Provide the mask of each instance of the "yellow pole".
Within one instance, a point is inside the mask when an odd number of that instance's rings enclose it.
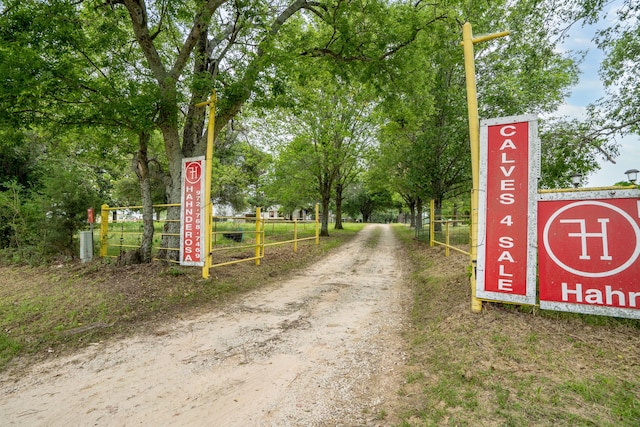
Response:
[[[435,233],[435,203],[434,199],[430,199],[430,204],[430,247],[434,247]]]
[[[472,33],[472,25],[467,21],[463,26],[463,40],[465,72],[467,93],[469,128],[472,170],[471,216],[471,246],[470,250],[471,272],[471,308],[473,312],[480,312],[482,309],[482,301],[476,298],[476,276],[478,233],[478,207],[479,185],[479,153],[480,149],[479,132],[479,122],[476,85],[474,55],[473,44],[508,35],[509,31],[478,37],[474,39]]]
[[[293,249],[294,253],[297,253],[297,219],[294,219],[294,225],[293,223],[294,230],[294,234],[293,238],[294,240]]]
[[[212,166],[214,139],[215,111],[216,103],[216,92],[213,90],[209,100],[196,104],[197,107],[209,106],[209,113],[207,135],[207,146],[205,160],[205,192],[204,196],[205,210],[205,257],[204,264],[202,268],[202,278],[209,278],[210,269],[212,264],[212,213],[211,192]]]
[[[445,255],[447,258],[450,254],[450,245],[449,226],[449,221],[446,221],[445,226],[445,244],[446,242],[445,251]]]
[[[258,266],[260,265],[261,247],[261,208],[257,206],[256,211],[256,224],[255,245],[256,243],[255,252],[255,265]]]
[[[100,239],[101,243],[100,248],[100,257],[107,257],[108,245],[108,233],[109,211],[109,207],[106,203],[101,206],[101,233]]]

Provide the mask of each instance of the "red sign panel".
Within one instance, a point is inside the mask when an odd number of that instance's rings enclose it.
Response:
[[[181,221],[180,236],[180,265],[200,266],[204,266],[204,249],[205,245],[204,240],[204,191],[205,181],[204,177],[205,165],[205,157],[183,158],[182,167]]]
[[[619,190],[613,196],[608,192],[552,193],[542,194],[538,207],[539,243],[540,305],[544,309],[600,314],[622,317],[640,318],[640,228],[640,192],[629,190]]]
[[[536,118],[531,115],[482,121],[481,131],[479,219],[477,281],[476,296],[480,298],[526,304],[535,304],[535,226],[535,195],[537,191],[537,133]]]

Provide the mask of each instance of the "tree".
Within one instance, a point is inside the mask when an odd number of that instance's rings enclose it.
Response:
[[[0,102],[7,107],[2,119],[6,125],[17,127],[36,126],[48,131],[53,126],[57,127],[56,132],[89,135],[93,133],[118,138],[117,146],[121,153],[135,154],[134,170],[139,178],[139,189],[143,202],[144,231],[142,242],[143,259],[149,261],[153,229],[147,146],[154,127],[155,105],[155,88],[148,77],[139,72],[138,57],[128,42],[129,35],[116,10],[113,17],[104,17],[88,4],[61,0],[49,2],[9,2],[1,17],[9,31],[0,32],[0,36],[9,48],[0,51],[8,78],[0,91]],[[90,136],[87,141],[81,142],[84,153],[94,153],[95,168],[103,168],[100,161],[104,152],[113,151],[113,140]],[[17,80],[22,84],[20,93],[11,87]],[[137,150],[132,142],[137,140]]]
[[[367,186],[366,183],[359,182],[349,188],[345,203],[345,211],[349,213],[352,217],[362,216],[362,221],[366,223],[370,221],[374,213],[393,206],[392,195],[383,189],[374,189]]]
[[[66,166],[55,165],[55,173],[50,173],[47,179],[43,181],[43,186],[38,191],[42,205],[42,210],[45,214],[46,220],[41,222],[44,240],[46,244],[47,252],[71,254],[75,253],[73,239],[77,231],[87,223],[87,207],[98,206],[100,201],[97,189],[85,173],[77,169],[81,166],[67,162]]]
[[[253,144],[245,133],[244,126],[240,120],[235,120],[233,126],[224,130],[222,141],[219,145],[213,167],[214,182],[212,182],[212,197],[216,203],[231,205],[236,212],[241,212],[250,206],[268,208],[271,204],[270,199],[264,196],[265,177],[272,160],[272,156]]]
[[[393,59],[397,62],[397,75],[390,79],[392,97],[388,95],[381,107],[387,121],[380,136],[382,144],[386,145],[382,152],[384,157],[380,159],[387,173],[394,172],[396,187],[392,190],[401,193],[412,211],[412,224],[422,226],[414,221],[416,216],[421,217],[423,202],[433,198],[439,208],[447,196],[454,196],[468,189],[470,181],[470,164],[468,152],[467,125],[460,117],[465,117],[466,107],[464,84],[464,73],[459,51],[453,43],[459,29],[455,22],[439,22],[433,26],[429,34],[420,35],[413,44]]]
[[[366,81],[377,90],[389,94],[384,102],[389,133],[399,129],[408,136],[399,149],[407,163],[394,162],[395,176],[407,178],[399,190],[410,204],[421,208],[421,200],[431,194],[455,193],[465,183],[460,181],[466,135],[462,107],[460,25],[469,15],[474,17],[474,30],[479,33],[505,28],[518,29],[511,38],[478,49],[479,90],[485,115],[544,111],[557,104],[573,76],[572,63],[553,51],[554,41],[561,39],[561,18],[578,16],[580,2],[572,1],[550,10],[551,2],[527,1],[491,3],[459,2],[443,5],[352,0],[334,2],[294,0],[275,5],[265,0],[238,2],[219,0],[153,2],[144,0],[87,1],[53,0],[45,3],[35,0],[7,0],[0,7],[0,74],[0,124],[18,129],[44,127],[76,132],[79,128],[116,134],[120,156],[134,155],[146,212],[150,210],[148,145],[158,130],[163,138],[167,201],[179,202],[182,158],[205,153],[205,108],[195,106],[215,89],[218,94],[215,134],[217,154],[231,153],[241,158],[248,153],[228,146],[227,128],[248,102],[267,104],[301,90],[301,83],[314,81],[316,70],[344,92],[335,99],[354,100],[358,110],[361,105],[359,82]],[[310,146],[335,164],[350,164],[336,158],[351,151],[337,145],[354,142],[356,133],[343,122],[332,131],[321,123],[295,143]],[[340,191],[349,179],[345,169],[324,168],[323,175],[315,175],[319,191],[327,201],[323,211],[327,215],[331,191]],[[316,99],[320,104],[318,119],[329,101],[309,88],[308,106],[289,101],[293,117],[308,114]],[[260,204],[259,179],[235,180],[252,188],[246,194]],[[219,158],[220,171],[236,173],[237,161]],[[424,163],[439,181],[424,181]],[[107,148],[102,143],[84,147],[98,154]],[[292,66],[298,82],[294,85],[287,70]],[[238,191],[238,203],[246,201],[245,192]],[[509,13],[495,14],[496,8],[503,6]],[[178,211],[173,209],[168,216],[177,219]],[[602,1],[588,4],[598,9]]]
[[[305,171],[313,180],[316,196],[320,201],[322,213],[321,220],[321,236],[328,236],[329,213],[331,201],[335,199],[336,213],[336,228],[341,228],[341,206],[343,188],[353,180],[362,165],[362,159],[371,141],[371,126],[367,118],[371,111],[366,92],[361,86],[345,81],[331,74],[328,69],[316,66],[313,73],[301,72],[293,81],[292,96],[295,106],[286,110],[285,116],[295,126],[289,126],[289,130],[293,136],[287,153],[293,155],[286,161]]]
[[[291,142],[274,147],[276,156],[273,167],[269,174],[268,182],[266,188],[280,208],[283,213],[291,217],[296,209],[304,209],[318,201],[318,193],[315,178],[312,171],[308,166],[308,145],[299,140],[299,138],[294,138]]]
[[[203,123],[204,111],[193,105],[205,98],[211,87],[216,87],[220,93],[216,121],[216,135],[236,116],[252,94],[258,96],[278,87],[276,61],[299,54],[312,57],[326,57],[339,61],[368,63],[368,70],[372,72],[377,65],[414,40],[417,34],[434,22],[447,16],[447,10],[428,8],[422,5],[388,5],[381,1],[349,1],[328,3],[295,0],[276,8],[259,1],[229,3],[223,0],[210,0],[196,4],[170,1],[161,10],[153,9],[158,5],[139,0],[123,0],[113,4],[122,4],[128,12],[132,28],[149,70],[157,83],[159,100],[156,124],[163,133],[172,181],[169,187],[169,199],[176,201],[179,195],[181,157],[204,153]],[[179,105],[184,105],[186,112],[181,142],[179,112]],[[179,83],[183,77],[188,77],[183,99],[180,95],[182,87]],[[332,184],[334,177],[323,177],[321,187]],[[186,75],[186,67],[190,62],[193,66],[192,75]],[[296,18],[297,12],[305,13],[305,18]],[[420,11],[420,18],[411,14]],[[279,37],[281,30],[288,37]]]
[[[87,208],[100,205],[100,192],[97,183],[97,177],[93,170],[78,162],[78,158],[67,154],[63,157],[50,156],[38,166],[42,173],[37,181],[30,181],[30,188],[25,188],[15,180],[6,181],[0,185],[0,216],[2,223],[0,230],[0,247],[16,251],[23,257],[30,258],[36,254],[42,261],[45,257],[58,255],[73,256],[77,253],[73,237],[87,222]]]
[[[330,58],[337,61],[367,63],[369,71],[409,43],[433,21],[446,17],[446,11],[428,12],[429,20],[422,22],[411,15],[414,10],[431,10],[418,5],[388,5],[381,1],[350,1],[329,3],[298,0],[276,6],[263,1],[233,2],[214,0],[198,2],[170,0],[160,3],[137,0],[115,0],[104,4],[66,0],[54,0],[46,4],[37,1],[7,2],[2,17],[11,22],[3,36],[20,47],[8,50],[9,89],[17,80],[34,89],[27,92],[28,108],[8,108],[8,120],[26,117],[33,122],[53,117],[66,124],[89,124],[89,119],[104,118],[96,124],[126,126],[138,139],[138,160],[142,160],[146,138],[157,128],[163,136],[170,180],[166,187],[169,202],[179,201],[181,164],[182,158],[205,153],[204,108],[194,106],[207,97],[213,87],[219,93],[215,128],[217,136],[253,94],[258,99],[278,90],[278,62],[287,58],[303,56]],[[15,106],[22,95],[7,89],[7,106]],[[101,107],[85,111],[83,107],[95,104]],[[140,175],[144,177],[144,165],[138,161]],[[25,57],[29,63],[23,68]]]
[[[39,228],[43,223],[44,216],[38,206],[34,201],[35,198],[19,184],[15,181],[6,181],[0,187],[0,248],[17,252],[22,256],[27,253],[34,253],[33,248],[39,247],[38,240],[40,236]]]
[[[548,117],[568,95],[572,85],[577,84],[578,74],[577,65],[582,59],[581,53],[570,52],[560,56],[555,48],[567,35],[567,28],[582,21],[591,22],[596,19],[605,2],[601,1],[590,2],[542,3],[523,1],[521,11],[508,17],[505,24],[512,34],[504,40],[504,49],[491,50],[486,54],[488,61],[481,61],[480,72],[494,74],[507,67],[518,72],[505,73],[501,79],[490,79],[480,95],[488,101],[482,104],[486,117],[536,113],[546,117],[540,121],[541,159],[541,175],[540,186],[544,188],[563,187],[570,185],[570,175],[576,171],[585,176],[599,168],[597,158],[601,157],[611,161],[617,154],[616,142],[610,138],[611,132],[602,126],[603,121],[592,114],[585,122],[561,117]],[[526,22],[518,17],[522,12],[528,16]]]
[[[384,145],[382,163],[392,174],[396,188],[411,208],[415,205],[419,216],[423,200],[434,198],[439,208],[445,199],[456,196],[471,189],[471,181],[462,52],[459,42],[462,24],[467,16],[472,17],[474,34],[490,33],[510,29],[512,35],[474,46],[480,116],[485,118],[554,111],[568,93],[569,87],[577,81],[577,61],[572,57],[561,55],[555,47],[563,39],[565,27],[591,13],[580,2],[556,3],[524,0],[510,3],[503,14],[494,13],[499,4],[466,3],[460,7],[460,17],[457,21],[440,21],[430,28],[430,39],[422,35],[390,61],[396,66],[389,82],[391,96],[387,97],[382,105],[386,121],[381,137]],[[550,154],[570,152],[585,173],[595,167],[592,157],[598,153],[611,153],[609,146],[585,133],[585,129],[562,122],[548,121],[542,138],[544,152]],[[543,157],[543,168],[548,183],[558,178],[560,164],[551,157]],[[567,135],[570,127],[584,131],[574,138],[551,138],[546,135]],[[588,6],[600,7],[600,1]],[[578,144],[580,149],[571,152]]]
[[[146,142],[146,144],[138,147],[138,152],[129,155],[127,164],[123,163],[121,174],[123,178],[117,181],[114,185],[114,189],[112,197],[116,206],[128,206],[141,205],[143,194],[141,191],[141,178],[138,174],[139,163],[146,165],[146,173],[149,184],[149,190],[151,193],[151,198],[154,205],[167,203],[166,194],[165,181],[167,173],[167,166],[162,155],[163,151],[161,136],[156,132],[149,135],[149,139],[138,137],[138,142]],[[139,150],[146,151],[140,160]]]
[[[589,108],[587,121],[596,124],[595,134],[605,140],[612,141],[616,148],[615,137],[632,133],[640,135],[640,71],[637,66],[640,61],[640,43],[638,36],[640,29],[640,23],[637,18],[640,13],[640,4],[630,0],[625,0],[616,12],[617,17],[611,26],[600,31],[595,38],[599,47],[605,51],[605,59],[601,65],[600,75],[606,88],[606,95]]]
[[[581,122],[577,120],[557,119],[542,122],[540,128],[541,150],[541,178],[538,185],[542,188],[566,188],[572,186],[571,177],[572,173],[578,173],[585,177],[591,172],[599,168],[597,159],[599,155],[611,160],[618,153],[615,141],[603,138],[601,131],[595,122]]]

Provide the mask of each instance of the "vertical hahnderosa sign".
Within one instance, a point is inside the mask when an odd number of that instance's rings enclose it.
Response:
[[[536,304],[537,186],[539,163],[537,127],[537,116],[525,115],[491,119],[481,121],[480,136],[480,166],[478,217],[478,250],[476,296],[482,299],[522,304]]]
[[[204,249],[205,245],[204,234],[204,221],[205,217],[204,210],[205,178],[204,180],[205,162],[205,156],[186,158],[182,161],[181,217],[180,230],[180,264],[187,266],[204,266]]]

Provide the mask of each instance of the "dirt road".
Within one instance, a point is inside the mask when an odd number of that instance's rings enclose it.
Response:
[[[392,424],[392,410],[402,379],[403,351],[400,333],[406,308],[407,290],[403,283],[397,244],[388,225],[369,225],[352,241],[318,263],[277,286],[268,286],[219,311],[202,314],[195,318],[165,324],[152,334],[96,344],[78,354],[35,366],[20,379],[0,378],[0,424],[12,426],[66,426],[75,425],[123,426],[146,425],[199,426],[374,426]]]

